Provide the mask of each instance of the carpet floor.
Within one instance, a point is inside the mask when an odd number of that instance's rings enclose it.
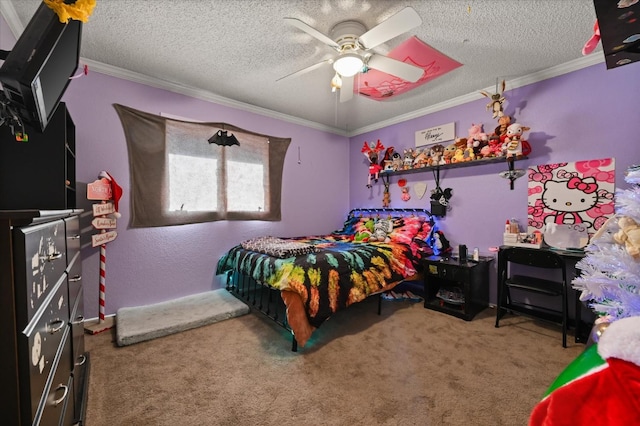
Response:
[[[91,365],[86,424],[93,426],[144,425],[358,425],[509,426],[526,425],[530,412],[556,377],[585,348],[569,337],[569,348],[562,349],[560,327],[513,315],[506,315],[499,328],[494,328],[495,310],[487,309],[470,322],[426,309],[420,303],[383,301],[382,315],[377,315],[377,298],[370,298],[334,315],[314,333],[310,342],[296,353],[291,351],[291,335],[257,312],[213,324],[128,346],[118,347],[114,330],[86,337],[85,344],[91,355]]]

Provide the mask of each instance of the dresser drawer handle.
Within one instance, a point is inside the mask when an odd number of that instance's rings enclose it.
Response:
[[[78,315],[80,316],[77,316],[75,321],[72,322],[73,325],[78,325],[83,323],[84,321],[84,316],[82,315]]]
[[[85,364],[87,360],[87,357],[83,354],[77,358],[75,365],[76,366],[81,366]]]
[[[67,385],[61,384],[60,383],[56,389],[55,389],[54,393],[59,392],[57,391],[63,390],[63,394],[59,399],[55,399],[52,401],[52,405],[57,406],[63,402],[66,398],[68,394],[69,389]]]
[[[59,259],[61,258],[63,254],[60,252],[56,252],[47,256],[46,259],[49,263],[50,262],[54,260]]]
[[[74,277],[70,277],[69,280],[71,282],[76,282],[81,281],[82,278],[81,275],[75,275]]]
[[[50,329],[49,332],[50,334],[54,334],[59,331],[64,327],[65,323],[64,321],[60,320],[54,320],[56,321],[52,321],[49,325]]]

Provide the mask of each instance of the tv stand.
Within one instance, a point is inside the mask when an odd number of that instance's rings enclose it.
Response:
[[[67,110],[65,103],[61,102],[44,132],[27,125],[22,135],[14,134],[7,128],[0,126],[0,210],[21,210],[26,209],[49,210],[61,210],[76,208],[75,129],[73,121]]]

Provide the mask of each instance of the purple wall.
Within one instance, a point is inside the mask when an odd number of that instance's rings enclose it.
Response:
[[[216,262],[225,251],[245,239],[261,235],[292,236],[317,233],[327,233],[339,227],[348,211],[348,191],[337,191],[348,179],[348,138],[246,112],[89,71],[88,75],[72,81],[64,97],[76,127],[77,153],[77,181],[84,183],[94,181],[101,170],[107,170],[125,190],[120,205],[122,217],[119,221],[117,239],[106,246],[106,314],[115,313],[119,307],[146,305],[208,290],[219,285],[215,275]],[[129,213],[129,165],[123,130],[112,103],[118,103],[153,113],[166,113],[203,121],[225,122],[259,133],[292,138],[285,162],[283,179],[282,222],[249,221],[245,222],[225,221],[172,227],[128,229]],[[83,280],[85,284],[85,316],[90,317],[98,316],[99,250],[88,247],[83,252]],[[299,148],[301,164],[297,164]],[[326,173],[329,164],[333,172]]]
[[[602,63],[584,69],[516,89],[506,91],[505,113],[531,128],[527,135],[533,151],[527,160],[516,162],[516,169],[542,164],[614,157],[616,161],[616,187],[625,187],[624,173],[629,166],[640,163],[639,125],[640,97],[639,65],[633,64],[608,71]],[[526,225],[527,211],[527,176],[517,179],[513,192],[509,188],[509,182],[497,175],[508,167],[501,163],[446,170],[441,171],[441,188],[453,188],[452,209],[439,222],[441,228],[454,246],[465,243],[468,248],[479,247],[482,254],[488,253],[488,248],[501,245],[505,221],[513,216]],[[385,146],[394,146],[398,151],[415,146],[415,132],[455,121],[456,136],[465,137],[471,123],[483,123],[485,132],[490,133],[497,125],[485,107],[487,102],[485,98],[350,138],[350,207],[381,207],[383,187],[381,181],[371,189],[365,188],[368,163],[360,150],[364,141],[380,140]],[[435,187],[433,173],[429,172],[391,177],[391,207],[413,207],[428,208],[430,191]],[[400,188],[396,185],[399,178],[406,178],[409,186],[416,182],[427,182],[427,193],[420,201],[411,189],[411,200],[405,202],[400,199]],[[495,301],[495,284],[492,278],[491,301]]]

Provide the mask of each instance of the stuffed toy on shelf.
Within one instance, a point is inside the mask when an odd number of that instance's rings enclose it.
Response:
[[[385,149],[379,139],[376,144],[372,144],[370,145],[365,141],[361,150],[361,151],[369,161],[369,171],[367,184],[367,188],[371,188],[371,181],[377,182],[379,178],[379,173],[383,170],[382,166],[378,163],[380,152]]]

